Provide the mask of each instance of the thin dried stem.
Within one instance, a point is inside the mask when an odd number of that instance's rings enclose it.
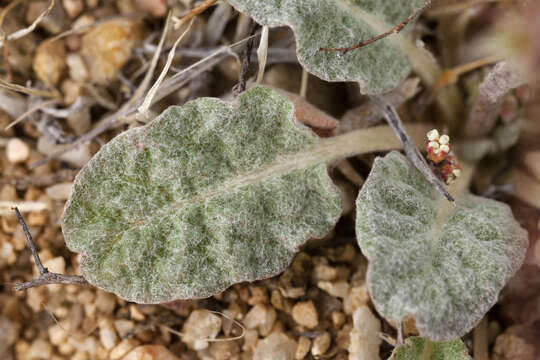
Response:
[[[6,41],[9,41],[19,39],[25,36],[34,31],[39,24],[50,12],[53,8],[55,4],[55,0],[50,0],[49,5],[33,22],[31,25],[26,28],[17,31],[13,33],[6,36],[2,39],[0,39],[0,47],[4,45]]]
[[[163,81],[172,63],[175,54],[176,48],[180,42],[190,30],[194,20],[192,17],[192,19],[187,27],[184,31],[178,38],[175,42],[168,55],[167,61],[158,78],[148,92],[142,104],[138,110],[141,115],[145,118],[151,105],[154,97],[159,87]]]
[[[401,120],[394,107],[381,96],[371,95],[370,99],[381,108],[389,125],[394,131],[396,135],[402,144],[405,152],[408,157],[415,166],[433,186],[436,190],[444,196],[448,200],[452,202],[455,200],[446,189],[442,182],[433,172],[406,131]]]
[[[44,101],[29,109],[22,114],[15,120],[5,127],[5,131],[9,130],[11,128],[25,119],[30,115],[37,111],[38,111],[48,106],[52,105],[56,105],[60,101],[57,99],[51,99],[53,100]]]
[[[370,39],[361,41],[353,45],[348,47],[336,48],[319,48],[319,51],[340,52],[344,54],[348,52],[365,46],[375,42],[389,36],[389,35],[396,34],[402,31],[406,26],[410,22],[418,15],[431,5],[431,0],[426,0],[423,6],[410,15],[399,24],[395,26],[386,32],[378,35]]]
[[[217,0],[205,0],[204,2],[189,11],[186,15],[179,19],[172,19],[175,23],[175,28],[178,29],[183,25],[196,16],[202,13],[217,2]]]
[[[39,256],[36,246],[25,222],[18,208],[14,207],[13,209],[15,212],[25,234],[28,244],[33,256],[40,275],[39,277],[28,282],[18,283],[14,285],[14,290],[25,290],[31,288],[49,284],[87,284],[87,282],[82,276],[76,275],[66,275],[49,272],[47,268],[44,267]]]
[[[0,80],[0,86],[10,90],[22,93],[29,95],[34,95],[39,97],[59,99],[61,95],[57,92],[42,90],[30,88],[15,84],[10,83],[1,79]]]
[[[237,96],[241,93],[246,90],[247,85],[247,76],[250,64],[251,58],[252,49],[253,49],[254,40],[253,36],[255,33],[256,24],[253,22],[251,26],[250,37],[246,45],[245,52],[244,50],[242,64],[239,80],[239,82],[233,90],[234,95]]]
[[[487,318],[486,315],[474,329],[473,334],[473,354],[475,360],[489,360],[488,341],[488,325]]]
[[[256,82],[260,83],[262,82],[266,65],[268,52],[268,44],[269,30],[268,26],[263,26],[259,46],[257,50],[257,55],[259,66],[257,78]]]

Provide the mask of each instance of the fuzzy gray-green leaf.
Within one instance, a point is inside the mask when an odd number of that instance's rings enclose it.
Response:
[[[424,4],[424,0],[263,0],[227,0],[240,11],[247,12],[259,23],[270,26],[289,25],[295,33],[298,59],[307,71],[327,81],[359,81],[363,93],[376,94],[387,92],[401,83],[410,72],[410,68],[407,55],[393,37],[378,41],[365,47],[347,53],[319,51],[320,47],[333,48],[347,47],[385,32],[401,22]]]
[[[522,263],[527,245],[527,235],[513,217],[511,210],[506,204],[466,193],[457,197],[455,207],[444,200],[430,185],[406,157],[397,152],[391,152],[383,158],[378,158],[357,199],[357,212],[356,229],[359,245],[369,261],[367,279],[370,292],[377,310],[385,317],[397,322],[410,317],[414,317],[421,335],[436,341],[450,340],[463,335],[473,327],[497,300],[498,293]]]
[[[233,283],[265,278],[279,273],[288,265],[299,247],[311,236],[322,237],[333,227],[341,212],[341,199],[328,176],[325,164],[311,164],[304,166],[294,156],[316,144],[316,137],[295,119],[293,105],[271,89],[258,87],[243,92],[233,104],[210,98],[201,98],[181,106],[172,106],[146,126],[127,131],[106,144],[77,176],[70,201],[66,206],[63,222],[63,230],[68,248],[84,255],[82,273],[89,282],[129,300],[144,303],[159,303],[178,299],[208,297],[225,289]]]
[[[468,353],[467,349],[461,339],[457,339],[446,342],[431,342],[421,337],[410,337],[405,340],[405,344],[395,348],[389,360],[472,360]]]

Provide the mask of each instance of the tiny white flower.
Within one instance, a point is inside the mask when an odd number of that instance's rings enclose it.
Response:
[[[435,141],[430,141],[427,146],[429,148],[438,149],[439,147],[439,143]]]
[[[445,134],[445,135],[440,136],[439,141],[439,142],[441,145],[445,145],[449,144],[450,140],[449,136]]]
[[[440,149],[439,148],[435,148],[433,151],[434,154],[437,155],[440,153]]]
[[[461,170],[459,169],[455,169],[453,170],[453,174],[457,179],[461,174]]]
[[[449,153],[450,151],[450,149],[448,145],[441,145],[440,147],[440,151],[444,152],[445,153]]]
[[[439,133],[437,129],[433,129],[427,133],[427,138],[431,141],[436,141],[439,137]]]

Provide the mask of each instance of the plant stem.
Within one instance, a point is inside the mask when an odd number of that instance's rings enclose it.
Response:
[[[387,126],[378,126],[370,128],[356,130],[344,134],[329,138],[322,139],[313,149],[310,149],[309,154],[315,161],[328,163],[355,155],[376,152],[386,151],[403,148],[402,144],[396,137],[391,127]],[[425,124],[413,124],[406,127],[408,133],[409,133],[416,144],[423,144],[425,135],[432,127]]]
[[[14,207],[13,209],[16,213],[18,220],[22,227],[28,242],[28,244],[33,256],[40,275],[39,277],[28,282],[18,283],[14,285],[14,290],[23,290],[43,285],[50,284],[87,284],[87,282],[82,276],[76,275],[66,275],[49,272],[47,268],[43,266],[35,244],[26,224],[18,208]]]
[[[433,172],[406,131],[396,110],[388,101],[381,96],[371,95],[370,99],[380,107],[383,112],[388,123],[394,131],[402,144],[405,152],[407,156],[415,166],[419,170],[438,192],[442,194],[447,200],[452,202],[455,200],[446,189],[441,180]]]

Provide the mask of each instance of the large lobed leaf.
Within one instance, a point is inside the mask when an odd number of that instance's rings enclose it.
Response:
[[[132,301],[143,303],[159,303],[178,299],[206,297],[222,291],[233,283],[270,277],[282,271],[289,263],[299,247],[311,236],[322,237],[333,227],[342,210],[341,199],[329,177],[325,163],[304,166],[297,154],[314,146],[317,138],[294,118],[294,106],[270,88],[256,87],[241,94],[234,105],[217,99],[201,98],[182,106],[172,106],[146,126],[127,131],[104,146],[78,175],[64,213],[62,225],[67,247],[84,255],[82,266],[83,275],[90,283]]]
[[[514,219],[510,209],[507,205],[496,201],[467,194],[459,195],[454,207],[440,196],[404,155],[397,152],[391,152],[383,158],[378,158],[357,199],[357,212],[356,229],[359,245],[369,261],[367,278],[369,290],[377,310],[385,317],[397,322],[410,317],[414,318],[421,335],[436,341],[450,340],[463,335],[473,327],[496,301],[499,291],[522,263],[527,245],[527,234]]]
[[[322,47],[331,48],[347,47],[385,32],[401,22],[424,4],[424,0],[260,0],[227,0],[240,11],[249,13],[256,21],[264,25],[272,26],[289,25],[295,33],[298,59],[307,71],[327,81],[358,81],[363,92],[369,94],[377,94],[389,91],[401,83],[411,71],[406,52],[393,37],[402,35],[393,35],[389,38],[378,41],[359,50],[351,51],[343,55],[338,52],[317,51]]]
[[[471,360],[466,347],[460,338],[446,342],[431,342],[421,337],[410,337],[405,340],[405,344],[395,348],[389,360]]]

